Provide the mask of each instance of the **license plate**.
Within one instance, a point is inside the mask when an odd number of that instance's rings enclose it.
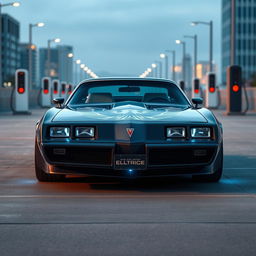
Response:
[[[144,155],[115,155],[115,169],[124,170],[128,170],[130,169],[135,170],[142,169],[146,169],[146,156]]]

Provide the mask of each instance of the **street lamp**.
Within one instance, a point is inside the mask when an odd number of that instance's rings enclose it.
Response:
[[[176,79],[176,72],[175,70],[176,62],[175,58],[176,60],[176,54],[175,50],[165,50],[167,51],[165,52],[172,53],[172,58],[173,56],[172,61],[172,80],[175,81]]]
[[[47,74],[50,78],[50,63],[51,55],[50,50],[51,46],[51,42],[58,43],[60,43],[61,39],[57,38],[53,39],[50,39],[46,42],[48,42],[48,46],[47,53],[48,51],[47,56]]]
[[[157,68],[156,70],[157,66],[155,63],[153,63],[151,64],[152,70],[152,75],[153,77],[157,77]]]
[[[160,61],[155,61],[155,63],[159,64],[159,77],[162,78],[162,62]]]
[[[186,82],[186,65],[185,61],[186,55],[186,42],[180,40],[176,40],[176,44],[181,44],[183,47],[183,58],[182,65],[183,63],[182,67],[183,65],[182,70],[182,74],[184,82]]]
[[[1,4],[0,2],[0,87],[2,87],[2,15],[1,17],[2,8],[5,7],[9,6],[18,7],[20,6],[20,3],[18,2],[10,2],[12,3]]]
[[[29,25],[29,59],[28,63],[29,61],[28,69],[29,73],[28,71],[29,81],[29,89],[33,88],[32,87],[32,75],[33,69],[32,52],[32,47],[33,49],[32,40],[32,29],[35,27],[44,27],[45,24],[42,22],[38,22],[40,23],[30,24]]]
[[[83,71],[85,67],[85,64],[80,64],[80,80],[83,80]]]
[[[160,58],[165,59],[165,78],[168,79],[169,67],[168,61],[169,63],[168,59],[168,55],[163,53],[161,53],[160,56]]]
[[[209,26],[209,71],[212,72],[213,72],[213,21],[206,22],[202,21],[194,21],[190,23],[192,24],[190,25],[195,26],[199,24],[205,25]]]
[[[78,82],[77,75],[78,77],[77,70],[77,66],[81,64],[81,60],[79,59],[78,59],[74,61],[75,65],[75,70],[74,71],[75,75],[75,79],[74,80],[76,85]]]
[[[197,78],[197,44],[198,40],[197,35],[192,36],[188,35],[186,35],[183,37],[193,39],[194,41],[194,78]]]

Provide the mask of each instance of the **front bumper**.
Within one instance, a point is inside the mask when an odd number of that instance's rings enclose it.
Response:
[[[71,143],[45,143],[40,146],[40,151],[47,167],[45,171],[50,174],[85,175],[116,177],[144,177],[167,176],[186,174],[208,174],[213,173],[217,165],[221,145],[214,141],[204,143],[168,143],[164,144],[124,143],[85,143],[81,144]],[[147,161],[146,168],[133,170],[128,167],[121,170],[115,169],[114,160],[116,154],[140,154],[145,155]]]

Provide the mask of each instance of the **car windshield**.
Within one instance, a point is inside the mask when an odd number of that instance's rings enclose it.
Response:
[[[74,107],[79,106],[83,106],[95,104],[110,104],[127,101],[132,102],[141,102],[146,104],[159,105],[166,105],[164,104],[179,106],[188,106],[191,104],[189,102],[180,90],[175,84],[170,82],[152,81],[102,81],[86,82],[80,85],[73,95],[68,104],[70,106]]]

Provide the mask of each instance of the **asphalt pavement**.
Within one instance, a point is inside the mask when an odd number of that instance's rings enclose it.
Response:
[[[34,173],[33,154],[35,122],[43,115],[43,110],[34,110],[31,116],[14,116],[8,113],[0,113],[0,256],[21,255],[31,256],[60,255],[161,255],[244,255],[256,255],[256,114],[250,113],[245,116],[225,116],[219,111],[215,112],[218,118],[224,125],[224,174],[222,179],[218,184],[200,183],[194,182],[188,177],[179,177],[164,179],[156,179],[145,181],[126,181],[89,177],[70,177],[65,182],[57,183],[39,183],[36,179]]]

